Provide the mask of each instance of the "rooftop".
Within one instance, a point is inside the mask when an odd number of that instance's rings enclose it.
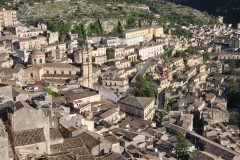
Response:
[[[120,105],[123,104],[138,108],[143,109],[147,107],[152,101],[154,101],[155,98],[151,97],[135,97],[129,96],[131,97],[126,97],[122,99],[119,101]]]
[[[15,142],[16,146],[20,146],[32,144],[38,143],[46,141],[45,138],[43,128],[37,128],[39,129],[34,129],[26,130],[18,132],[15,132]]]
[[[66,63],[46,63],[42,66],[46,67],[50,67],[65,68],[70,68],[79,69],[80,72],[80,68],[72,64]]]
[[[84,98],[89,97],[96,95],[100,94],[99,93],[98,91],[88,88],[82,87],[83,88],[79,88],[75,89],[62,92],[65,97],[66,97],[67,101],[71,101],[69,102],[76,100]]]
[[[84,145],[80,137],[74,137],[76,138],[72,138],[64,139],[64,142],[59,144],[51,145],[50,148],[52,151],[60,152],[65,151],[68,149],[76,148],[79,147],[83,147]]]
[[[52,140],[59,139],[63,138],[61,134],[58,130],[50,130],[50,139]]]

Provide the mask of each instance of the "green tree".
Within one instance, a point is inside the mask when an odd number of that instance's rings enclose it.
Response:
[[[80,38],[84,38],[85,40],[86,36],[86,30],[83,24],[76,24],[72,27],[74,28],[70,31],[73,32],[71,33],[78,34],[79,39]]]
[[[104,31],[101,24],[101,23],[99,19],[93,23],[90,24],[89,28],[89,32],[87,33],[95,35],[100,36],[104,35]]]
[[[122,25],[120,21],[119,20],[117,26],[113,28],[112,35],[114,36],[121,37],[122,33],[123,33],[123,29]]]
[[[125,28],[130,29],[130,28],[134,28],[135,26],[135,20],[132,16],[128,16],[130,17],[127,17],[126,24]]]
[[[205,63],[209,61],[210,59],[210,53],[206,52],[207,53],[203,53],[203,62]]]
[[[238,125],[238,120],[237,115],[232,113],[233,114],[230,114],[229,120],[229,124],[232,125]]]
[[[188,160],[190,155],[189,151],[188,150],[188,146],[187,141],[184,136],[183,134],[179,133],[177,135],[177,139],[178,141],[175,149],[176,151],[176,155],[178,160]]]
[[[240,90],[239,90],[240,88],[238,83],[234,81],[232,81],[229,86],[226,90],[226,95],[228,103],[226,104],[228,104],[228,108],[235,108],[240,109],[239,107],[240,105]]]
[[[134,96],[141,97],[145,97],[146,96],[144,92],[143,91],[136,88],[134,88],[133,92]]]
[[[184,51],[187,53],[193,55],[197,53],[197,52],[194,48],[190,47]]]
[[[152,88],[147,88],[145,92],[145,95],[148,97],[155,97],[155,93],[154,90],[150,89]]]
[[[224,74],[229,75],[233,75],[237,74],[236,68],[236,64],[235,60],[229,60],[228,62],[229,66],[229,70],[224,72]]]
[[[173,30],[172,34],[178,36],[179,37],[192,38],[193,34],[189,31],[181,28],[182,27],[178,27],[174,30]]]
[[[153,80],[147,78],[140,75],[139,74],[136,78],[137,87],[133,92],[134,95],[138,97],[141,96],[152,97],[156,97],[157,89],[156,85]]]

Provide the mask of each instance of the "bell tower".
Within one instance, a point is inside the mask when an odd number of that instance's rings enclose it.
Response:
[[[82,57],[82,61],[83,79],[82,85],[86,87],[92,88],[93,87],[92,78],[92,52],[91,47],[88,42],[88,38],[86,38],[84,48],[83,46]]]

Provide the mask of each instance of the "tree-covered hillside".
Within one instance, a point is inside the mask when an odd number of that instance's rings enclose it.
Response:
[[[235,24],[240,22],[240,1],[238,0],[167,0],[165,1],[175,2],[175,3],[184,5],[192,7],[202,11],[205,11],[213,15],[218,16],[224,16],[224,21],[227,23],[231,23]]]

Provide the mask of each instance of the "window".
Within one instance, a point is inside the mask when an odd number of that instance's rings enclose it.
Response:
[[[38,60],[34,59],[34,63],[38,62],[36,61]]]
[[[60,72],[63,74],[64,74],[64,71]]]
[[[71,71],[69,71],[69,74],[71,74]]]
[[[42,63],[43,63],[42,59],[40,59],[39,62]]]
[[[30,73],[30,76],[33,77],[33,73]]]
[[[49,74],[49,71],[47,71],[47,74]]]
[[[56,71],[54,71],[54,74],[56,74]]]

